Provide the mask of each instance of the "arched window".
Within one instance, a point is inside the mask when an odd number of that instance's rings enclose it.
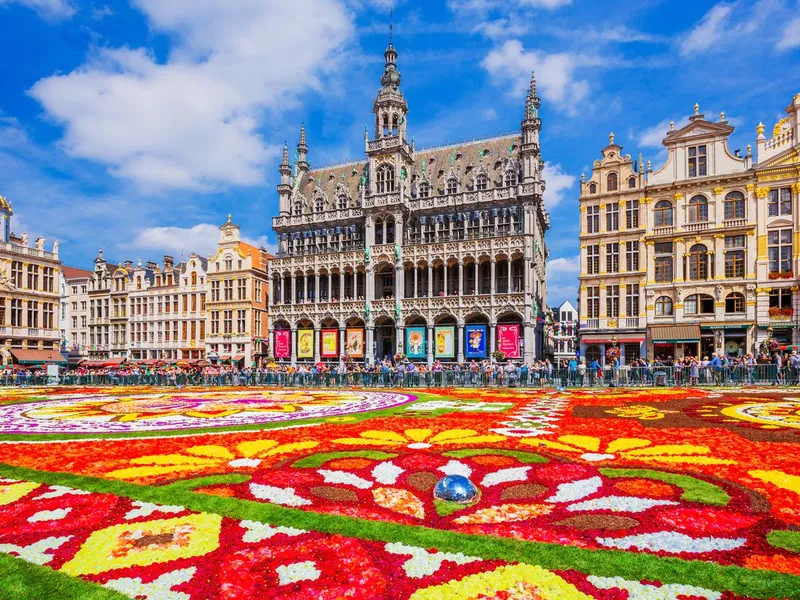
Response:
[[[337,200],[337,205],[338,209],[347,209],[349,204],[347,195],[343,193],[342,193],[338,195]]]
[[[297,216],[302,215],[303,211],[302,202],[298,201],[294,203],[293,208],[293,215]]]
[[[319,195],[315,197],[314,202],[314,211],[319,213],[324,211],[324,198],[320,195]]]
[[[596,194],[597,192],[597,187],[596,183],[592,182],[594,183],[590,183],[589,188],[589,193],[592,194]]]
[[[688,222],[693,223],[708,222],[708,201],[703,195],[696,195],[690,199],[688,207]]]
[[[702,244],[695,244],[690,248],[688,260],[688,274],[690,280],[704,280],[708,279],[708,252],[706,246]]]
[[[231,257],[225,257],[224,264],[224,269],[227,271],[231,271],[233,268],[233,261]]]
[[[419,198],[428,198],[430,194],[430,184],[426,181],[422,181],[419,186]]]
[[[192,272],[191,275],[191,284],[192,286],[196,286],[197,284],[197,274],[196,272]]]
[[[383,137],[388,137],[389,133],[389,125],[388,114],[384,114],[383,117]]]
[[[393,192],[395,188],[395,173],[394,169],[391,165],[385,164],[379,167],[377,171],[376,184],[376,192],[379,194]]]
[[[376,219],[374,226],[375,230],[375,244],[383,244],[384,234],[384,224],[382,219]]]
[[[655,305],[655,316],[671,316],[673,313],[673,303],[670,297],[665,296],[661,296],[656,300]]]
[[[697,295],[691,295],[686,298],[684,302],[684,314],[714,314],[714,300],[712,296],[701,294]]]
[[[458,185],[457,179],[454,177],[452,177],[447,180],[446,185],[446,194],[453,194],[457,193]]]
[[[386,244],[393,244],[395,241],[395,223],[393,218],[387,218],[386,223]]]
[[[392,118],[392,135],[395,136],[398,134],[398,117],[395,113]]]
[[[618,188],[618,177],[616,173],[611,173],[607,175],[607,191],[616,191]]]
[[[727,295],[725,301],[725,309],[726,313],[745,313],[745,299],[743,294],[736,292],[734,292]]]
[[[482,173],[476,177],[476,190],[482,191],[488,189],[488,178],[486,174]]]
[[[628,182],[629,188],[631,188],[632,189],[636,187],[636,178],[632,176],[632,177],[629,178]]]
[[[746,208],[744,195],[740,192],[735,191],[727,194],[724,201],[724,219],[744,219],[746,214]]]
[[[141,277],[137,277],[137,290],[141,290],[142,288],[142,279]]]
[[[504,180],[505,182],[505,186],[508,187],[515,186],[517,183],[517,175],[515,170],[512,168],[506,171]]]
[[[658,227],[673,226],[673,206],[671,202],[667,200],[663,200],[656,203],[654,210],[654,227]]]

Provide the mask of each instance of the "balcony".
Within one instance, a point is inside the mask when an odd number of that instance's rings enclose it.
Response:
[[[675,230],[675,226],[670,226],[666,227],[661,227],[653,228],[653,235],[656,236],[666,235],[670,235],[674,234]]]
[[[623,324],[625,328],[640,328],[640,317],[626,317]]]
[[[727,219],[723,221],[723,228],[727,229],[730,228],[735,228],[744,227],[752,224],[748,223],[747,219],[741,218],[743,219]]]
[[[587,319],[585,328],[588,329],[599,329],[600,325],[600,321],[598,317],[594,319]]]
[[[707,222],[698,222],[696,223],[687,223],[684,228],[686,231],[691,232],[703,231],[709,229],[711,223]]]
[[[60,333],[58,330],[54,330],[38,328],[32,328],[9,326],[0,326],[0,335],[16,337],[31,338],[35,338],[56,339],[60,338]]]

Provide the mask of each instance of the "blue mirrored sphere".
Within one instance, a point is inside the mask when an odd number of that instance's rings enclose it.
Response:
[[[473,482],[461,475],[448,475],[441,479],[436,485],[434,489],[434,497],[440,500],[465,504],[476,502],[480,496],[480,492]]]

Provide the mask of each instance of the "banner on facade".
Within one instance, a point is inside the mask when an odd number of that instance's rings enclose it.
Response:
[[[275,340],[274,355],[275,359],[287,359],[291,357],[291,330],[274,330],[274,336]]]
[[[441,326],[435,328],[435,354],[436,358],[455,358],[455,326]]]
[[[351,358],[364,358],[364,329],[346,329],[346,342],[345,347],[346,355]]]
[[[338,329],[323,329],[321,332],[321,358],[338,358]]]
[[[405,347],[407,357],[413,359],[424,359],[426,356],[426,327],[422,326],[413,326],[409,327],[406,327],[406,334]]]
[[[314,330],[306,330],[297,330],[298,343],[297,341],[298,346],[297,355],[298,358],[314,358]]]
[[[487,357],[487,325],[465,325],[465,358],[470,359]]]
[[[497,324],[497,350],[501,351],[505,353],[506,358],[520,358],[520,326],[517,324]]]

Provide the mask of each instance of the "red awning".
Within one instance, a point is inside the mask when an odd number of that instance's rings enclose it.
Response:
[[[237,354],[231,359],[235,362],[237,362],[244,359],[245,357],[245,355]]]
[[[22,349],[11,349],[10,352],[17,363],[22,364],[34,365],[39,364],[65,364],[68,362],[61,353],[56,350]]]
[[[118,367],[127,359],[121,358],[114,358],[116,359],[98,360],[84,360],[79,363],[81,367],[94,368]]]

